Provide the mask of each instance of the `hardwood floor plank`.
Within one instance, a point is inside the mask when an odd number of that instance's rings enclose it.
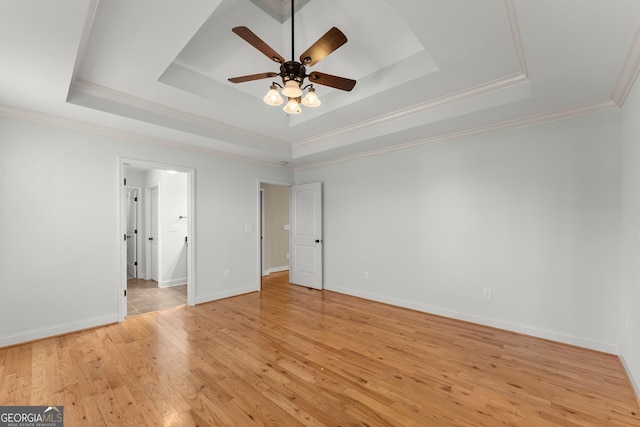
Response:
[[[291,426],[358,425],[381,426],[640,426],[640,408],[618,357],[535,338],[368,301],[331,292],[288,285],[286,272],[272,275],[263,282],[263,291],[191,307],[183,306],[130,317],[121,323],[0,350],[0,405],[63,405],[68,426],[216,426],[286,425]]]

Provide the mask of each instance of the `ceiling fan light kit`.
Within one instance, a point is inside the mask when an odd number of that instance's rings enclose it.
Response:
[[[294,80],[289,80],[287,81],[286,81],[284,86],[281,90],[282,95],[283,95],[290,98],[296,98],[301,96],[302,95],[302,91],[298,82]]]
[[[287,103],[283,109],[286,113],[295,115],[301,113],[301,109],[298,100],[300,99],[298,98],[293,98],[289,97]]]
[[[321,105],[321,102],[319,98],[315,92],[315,90],[311,84],[308,91],[308,92],[302,100],[302,104],[307,107],[313,108],[317,107]]]
[[[272,60],[281,64],[279,73],[270,72],[236,77],[227,79],[233,83],[240,83],[254,80],[270,78],[278,76],[282,77],[282,86],[274,81],[262,101],[271,106],[280,106],[284,101],[283,96],[287,97],[288,101],[283,109],[287,114],[297,114],[301,112],[300,103],[306,107],[314,108],[320,106],[321,102],[312,83],[303,87],[304,81],[308,77],[310,82],[319,84],[345,91],[351,91],[356,84],[356,80],[317,72],[306,74],[306,66],[314,65],[347,42],[346,36],[337,28],[333,27],[304,52],[300,56],[300,61],[287,61],[280,55],[250,30],[246,27],[233,27],[232,31],[242,38]],[[292,59],[295,55],[294,44],[294,0],[291,4],[291,19]],[[306,95],[301,99],[304,89],[308,89]]]
[[[278,91],[275,83],[270,87],[270,89],[264,97],[263,100],[267,105],[273,106],[277,106],[281,105],[284,101],[284,100]]]

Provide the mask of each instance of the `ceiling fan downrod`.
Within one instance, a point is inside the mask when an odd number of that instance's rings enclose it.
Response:
[[[295,55],[295,47],[294,43],[295,37],[294,30],[295,32],[294,19],[295,12],[294,9],[294,0],[292,0],[291,3],[291,61],[294,61]]]
[[[294,7],[295,0],[291,0],[291,59],[280,66],[280,74],[283,84],[290,80],[294,80],[302,87],[304,80],[307,76],[306,71],[306,67],[301,63],[295,60],[295,12]]]

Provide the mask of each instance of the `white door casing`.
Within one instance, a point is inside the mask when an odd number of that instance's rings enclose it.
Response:
[[[323,284],[322,274],[323,268],[322,231],[322,183],[312,183],[291,187],[291,226],[290,283],[317,289],[323,289]]]
[[[268,274],[265,267],[265,242],[264,238],[265,230],[265,197],[264,190],[261,188],[259,191],[260,197],[259,199],[260,217],[260,264],[261,276],[267,276]]]
[[[118,303],[118,321],[123,322],[127,315],[127,241],[126,237],[127,227],[127,203],[126,196],[127,182],[126,175],[129,167],[146,170],[174,170],[188,174],[187,185],[188,198],[186,215],[189,220],[187,224],[187,236],[189,244],[187,246],[187,304],[193,307],[196,303],[196,294],[195,254],[197,243],[195,236],[194,218],[195,210],[195,169],[183,166],[166,164],[135,159],[119,158],[118,177],[119,197],[117,207],[117,213],[120,231],[116,236],[119,242],[119,261],[120,271],[118,285],[115,289]],[[150,227],[150,207],[151,191],[153,187],[145,186],[144,196],[142,199],[145,203],[144,208],[139,210],[138,217],[138,226],[144,229],[141,239],[138,243],[143,243],[146,250],[141,252],[145,253],[144,270],[138,270],[138,275],[147,279],[151,276],[151,256],[151,242],[147,238],[153,236]],[[160,239],[159,221],[162,215],[156,209],[158,229],[157,234]],[[157,267],[160,272],[161,262],[158,258]],[[140,213],[144,209],[144,221],[142,219]],[[161,243],[158,239],[158,250]],[[161,204],[159,199],[157,205]],[[158,190],[158,200],[160,195]]]
[[[150,244],[150,254],[151,280],[159,281],[159,229],[159,191],[158,187],[152,187],[150,193],[150,217],[151,221],[150,226],[150,234],[149,238]]]

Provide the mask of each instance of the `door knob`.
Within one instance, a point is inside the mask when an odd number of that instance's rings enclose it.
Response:
[[[153,237],[149,237],[148,240],[151,241],[153,240]]]

